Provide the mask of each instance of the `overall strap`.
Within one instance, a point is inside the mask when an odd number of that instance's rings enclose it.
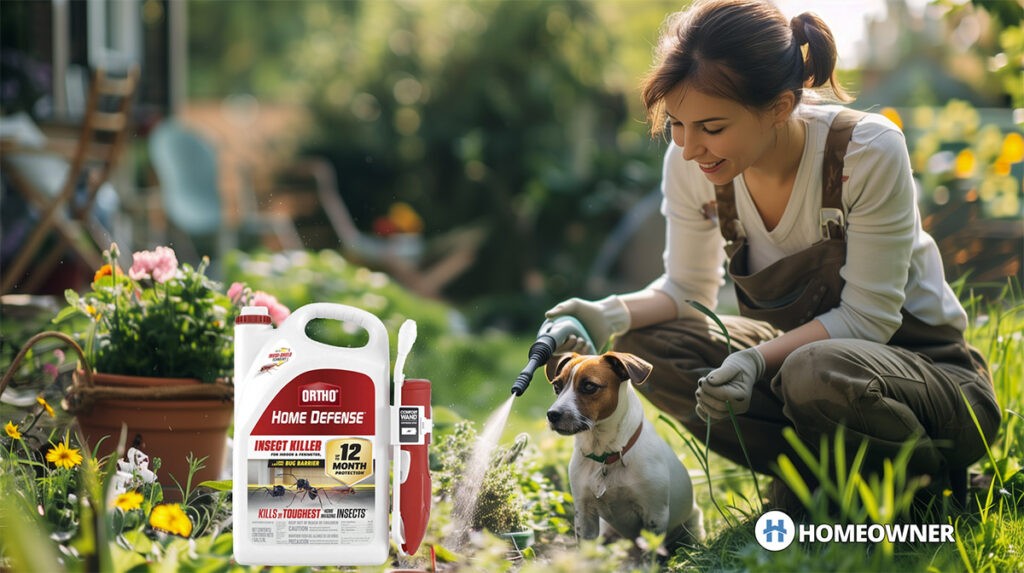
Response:
[[[822,168],[822,201],[819,216],[820,233],[823,240],[831,239],[846,240],[846,214],[842,202],[843,169],[846,153],[856,124],[866,114],[854,110],[842,109],[833,119],[825,144]]]
[[[862,112],[843,108],[833,119],[825,144],[822,172],[822,208],[820,216],[823,237],[845,239],[845,211],[842,204],[842,174],[845,157],[855,124],[866,115]],[[721,234],[728,244],[735,242],[740,236],[741,227],[735,203],[735,190],[733,181],[720,185],[715,185],[716,200],[713,205]]]
[[[831,124],[825,145],[822,169],[822,208],[836,208],[842,210],[842,173],[844,166],[844,160],[853,131],[857,123],[865,114],[854,110],[843,109],[836,115]]]
[[[718,221],[721,234],[725,239],[727,244],[736,242],[740,235],[740,223],[735,202],[735,191],[733,182],[731,181],[723,185],[715,185],[715,190],[716,198],[714,205]]]

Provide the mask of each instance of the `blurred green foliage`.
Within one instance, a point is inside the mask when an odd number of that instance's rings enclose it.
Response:
[[[522,292],[557,298],[578,292],[592,254],[632,201],[656,182],[657,172],[648,162],[654,156],[641,139],[625,147],[619,133],[628,118],[625,94],[605,81],[604,70],[614,56],[615,40],[590,6],[582,2],[498,2],[473,4],[418,3],[403,6],[386,29],[386,49],[364,55],[368,74],[362,78],[326,74],[310,95],[318,130],[307,150],[331,159],[340,174],[340,190],[357,218],[365,220],[398,199],[412,204],[427,222],[427,232],[483,221],[490,233],[476,265],[448,290],[453,297],[498,297],[501,307],[524,306],[522,314],[534,318],[551,302],[545,297],[529,305]],[[440,24],[428,25],[438,13],[446,15]]]
[[[1022,62],[1024,62],[1024,5],[1020,0],[970,0],[971,8],[986,12],[994,19],[994,35],[997,46],[995,55],[990,58],[984,52],[979,50],[981,58],[989,60],[988,68],[999,87],[1007,94],[1012,105],[1016,108],[1024,107],[1024,77],[1022,77]],[[958,6],[952,4],[953,16],[967,9],[965,3]],[[941,0],[941,4],[947,4],[950,0]]]
[[[317,126],[304,151],[329,158],[339,173],[339,190],[358,224],[365,229],[395,201],[408,202],[425,218],[427,236],[464,225],[482,223],[490,232],[475,265],[445,292],[454,299],[475,301],[467,311],[475,323],[488,324],[529,328],[553,301],[579,292],[596,250],[622,215],[659,180],[661,143],[647,137],[635,90],[650,60],[650,50],[663,17],[679,6],[669,2],[608,3],[574,0],[495,2],[261,2],[259,14],[232,3],[200,2],[190,5],[190,38],[194,46],[226,45],[217,59],[207,48],[191,65],[195,96],[243,90],[306,102]]]

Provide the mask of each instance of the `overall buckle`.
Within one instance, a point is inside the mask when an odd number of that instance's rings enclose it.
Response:
[[[845,227],[846,229],[845,215],[842,209],[834,208],[821,208],[819,212],[819,222],[821,239],[837,239],[841,240],[845,239]]]

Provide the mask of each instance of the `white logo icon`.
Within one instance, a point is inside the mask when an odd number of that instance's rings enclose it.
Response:
[[[769,511],[761,516],[757,521],[755,527],[755,536],[758,543],[765,549],[772,551],[780,551],[790,546],[797,536],[796,528],[793,519],[783,511]]]

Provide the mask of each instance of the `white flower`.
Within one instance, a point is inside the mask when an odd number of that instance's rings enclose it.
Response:
[[[118,469],[111,478],[107,498],[107,505],[111,506],[118,495],[123,494],[130,490],[136,489],[142,485],[156,482],[156,474],[148,468],[149,464],[149,456],[136,448],[130,448],[127,452],[124,460],[117,460]]]
[[[143,484],[156,482],[156,474],[148,468],[149,462],[148,455],[135,448],[130,448],[126,454],[126,460],[118,460],[118,474],[124,473],[128,475],[131,481],[138,478]]]
[[[130,473],[122,471],[116,471],[112,477],[110,486],[113,496],[119,495],[127,492],[128,486],[132,481],[132,476]]]

